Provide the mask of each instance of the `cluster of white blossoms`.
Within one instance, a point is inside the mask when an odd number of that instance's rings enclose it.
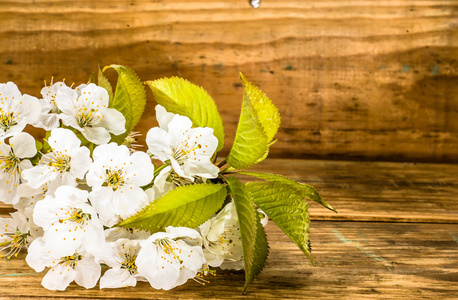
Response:
[[[156,115],[159,125],[148,132],[146,139],[148,152],[136,151],[110,141],[113,135],[125,133],[125,119],[122,113],[110,107],[108,91],[92,83],[74,88],[61,81],[42,88],[41,99],[22,94],[14,83],[0,84],[0,201],[13,205],[17,211],[11,214],[11,218],[0,218],[0,256],[9,259],[17,255],[23,249],[27,249],[26,263],[38,272],[46,271],[41,284],[49,290],[64,290],[73,281],[86,288],[93,288],[99,282],[100,288],[116,288],[136,285],[137,281],[146,281],[155,289],[171,289],[192,279],[204,284],[201,274],[210,272],[209,267],[243,269],[243,254],[235,205],[229,203],[216,215],[198,228],[167,227],[164,232],[151,233],[139,230],[122,228],[115,225],[140,211],[159,197],[179,186],[205,182],[218,177],[219,169],[212,161],[218,142],[211,128],[195,128],[188,117],[170,113],[160,106],[156,106]],[[43,144],[24,131],[27,125],[44,129],[47,133]],[[154,168],[152,158],[163,163],[160,167]]]

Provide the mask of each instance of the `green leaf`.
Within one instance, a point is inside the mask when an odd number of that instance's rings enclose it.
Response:
[[[227,161],[232,167],[239,169],[245,169],[256,163],[262,159],[268,151],[267,143],[267,137],[263,130],[261,125],[258,120],[253,106],[250,101],[244,98],[242,105],[242,111],[240,117],[236,134],[233,145],[228,156]]]
[[[311,255],[311,250],[309,240],[310,221],[307,202],[303,200],[303,196],[296,190],[291,188],[291,185],[285,182],[277,181],[279,182],[255,182],[246,184],[246,188],[251,194],[256,205],[268,215],[279,227],[301,250],[310,260],[314,266],[315,264]]]
[[[162,105],[168,112],[186,116],[190,118],[194,126],[199,127],[209,127],[214,129],[214,134],[218,141],[217,151],[222,149],[224,145],[224,137],[225,137],[223,124],[215,103],[211,96],[202,88],[182,78],[175,77],[163,78],[158,80],[146,82],[151,89],[158,104]]]
[[[258,87],[247,81],[243,74],[240,72],[240,78],[244,86],[244,97],[246,97],[250,100],[253,105],[259,120],[267,137],[267,143],[271,142],[278,130],[281,122],[280,117],[278,110],[272,102],[265,93],[261,91]]]
[[[235,203],[238,219],[241,236],[245,270],[245,284],[243,292],[245,292],[248,286],[252,281],[261,271],[265,265],[268,254],[268,245],[264,229],[260,222],[252,197],[245,187],[239,180],[232,176],[228,177],[228,183]]]
[[[215,214],[222,205],[227,194],[226,185],[218,184],[196,184],[192,185],[188,185],[176,188],[150,204],[144,209],[135,215],[119,223],[117,226],[140,229],[155,232],[163,230],[168,226],[179,226],[195,228],[203,223]]]
[[[304,197],[313,201],[336,213],[338,213],[336,209],[326,202],[316,190],[316,189],[309,185],[300,183],[294,180],[284,177],[284,176],[266,173],[252,172],[242,171],[238,173],[241,174],[250,176],[269,181],[278,182],[282,182],[291,186],[291,188],[297,189],[300,194]]]
[[[262,91],[252,84],[246,81],[245,77],[240,72],[240,77],[244,87],[244,94],[241,113],[237,130],[233,145],[227,160],[232,167],[239,169],[245,169],[265,159],[268,154],[269,148],[274,142],[270,143],[278,130],[280,123],[280,116],[277,109]]]
[[[114,136],[111,141],[121,144],[133,128],[136,126],[142,115],[146,105],[146,94],[142,83],[134,71],[124,66],[118,65],[111,65],[105,67],[103,71],[111,67],[118,73],[118,80],[114,97],[112,103],[112,108],[116,109],[122,113],[126,119],[126,132],[118,136]]]
[[[113,89],[111,84],[108,79],[103,73],[103,72],[100,68],[100,66],[99,65],[98,72],[98,85],[106,89],[108,93],[109,97],[109,104],[110,108],[112,106],[113,96]]]

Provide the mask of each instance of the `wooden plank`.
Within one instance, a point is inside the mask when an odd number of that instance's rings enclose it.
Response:
[[[313,254],[318,266],[313,267],[290,240],[271,222],[266,228],[271,248],[271,252],[266,268],[250,287],[245,297],[241,295],[244,277],[243,273],[217,271],[217,276],[210,278],[211,283],[203,287],[191,280],[187,284],[170,291],[153,290],[147,283],[139,283],[138,287],[113,290],[84,289],[73,284],[64,292],[57,293],[45,290],[40,284],[42,275],[26,275],[34,273],[23,260],[0,261],[0,294],[2,299],[13,299],[22,297],[68,299],[73,298],[104,299],[108,298],[165,299],[230,299],[317,299],[321,297],[328,299],[450,299],[458,298],[458,263],[456,259],[458,252],[458,225],[380,223],[338,222],[318,221],[312,223],[311,235]]]
[[[388,221],[393,222],[423,222],[458,223],[458,165],[454,164],[399,163],[379,162],[362,162],[269,159],[264,162],[254,166],[252,170],[282,174],[298,181],[312,185],[339,211],[338,215],[311,203],[311,215],[313,219],[320,220]]]
[[[458,223],[458,165],[450,164],[395,163],[379,162],[359,162],[277,159],[269,159],[255,166],[251,170],[280,174],[314,186],[322,195],[331,204],[338,210],[338,214],[329,211],[314,203],[310,204],[311,219],[316,220],[337,220],[411,222],[449,223]],[[0,205],[0,213],[6,213],[12,211],[10,206]],[[246,180],[254,180],[253,178],[242,177]]]
[[[277,157],[403,160],[442,162],[458,162],[458,60],[457,1],[375,1],[359,0],[347,1],[331,0],[323,2],[319,0],[297,1],[274,0],[264,1],[259,9],[251,9],[247,0],[194,1],[190,0],[108,1],[69,1],[41,0],[30,2],[10,0],[0,2],[0,82],[16,81],[24,92],[38,95],[44,80],[54,75],[56,79],[67,78],[68,82],[84,83],[98,64],[125,64],[135,69],[144,80],[175,75],[184,77],[206,88],[215,99],[221,111],[227,134],[226,154],[235,134],[242,94],[238,71],[257,84],[275,101],[282,115],[282,126],[278,135],[279,141],[270,152]],[[137,127],[144,134],[154,123],[154,102],[149,102],[145,117]]]

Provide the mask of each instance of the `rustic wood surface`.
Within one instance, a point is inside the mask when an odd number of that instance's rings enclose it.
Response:
[[[271,172],[284,175],[304,183],[314,186],[340,213],[336,214],[318,205],[311,205],[311,219],[316,220],[372,221],[407,222],[425,222],[458,223],[458,165],[450,164],[402,163],[374,162],[357,162],[284,159],[269,159],[255,166],[249,170],[264,172]],[[12,211],[12,207],[0,203],[0,213],[6,213]],[[249,177],[241,177],[246,180],[257,180]]]
[[[279,107],[283,122],[278,136],[279,140],[270,153],[277,157],[305,157],[403,161],[458,162],[458,18],[458,0],[441,0],[421,1],[315,0],[307,1],[263,0],[260,8],[252,9],[246,0],[195,1],[189,0],[111,1],[7,0],[0,2],[0,82],[15,81],[24,92],[38,96],[44,80],[67,78],[67,82],[85,82],[98,63],[102,65],[115,63],[129,65],[145,80],[175,75],[184,77],[206,88],[218,103],[226,128],[226,154],[234,135],[240,107],[242,92],[238,71],[260,86]],[[154,125],[154,101],[148,104],[146,116],[137,128],[144,133]],[[107,74],[115,81],[114,71]]]
[[[278,173],[315,186],[325,198],[338,210],[340,214],[328,213],[316,204],[311,202],[312,228],[311,232],[312,252],[318,266],[313,267],[290,240],[271,221],[267,227],[267,231],[271,252],[266,268],[250,287],[246,296],[241,295],[244,275],[240,272],[217,271],[217,276],[210,278],[211,284],[202,286],[192,281],[171,291],[155,291],[146,283],[141,283],[135,288],[111,290],[86,290],[73,284],[64,292],[50,292],[40,286],[42,274],[36,274],[22,259],[0,260],[0,299],[47,298],[65,299],[76,298],[99,299],[105,298],[174,299],[210,298],[261,299],[279,298],[292,299],[415,299],[458,299],[458,176],[458,165],[440,164],[287,160],[268,159],[252,170]],[[4,205],[0,213],[6,213],[9,209]]]
[[[87,290],[72,283],[65,292],[54,292],[44,289],[40,284],[43,274],[37,274],[27,266],[24,260],[0,261],[0,298],[5,299],[24,297],[69,299],[78,298],[99,299],[103,298],[168,299],[255,299],[269,299],[273,298],[294,299],[452,299],[458,298],[458,224],[389,223],[379,222],[345,222],[317,221],[312,223],[311,233],[313,254],[318,266],[313,267],[291,241],[272,223],[267,226],[267,232],[270,243],[271,251],[266,268],[248,289],[246,296],[241,295],[244,278],[243,272],[217,271],[216,277],[211,276],[209,285],[202,286],[191,280],[184,285],[170,291],[154,290],[146,283],[139,283],[137,287],[111,290],[100,290],[96,288]]]

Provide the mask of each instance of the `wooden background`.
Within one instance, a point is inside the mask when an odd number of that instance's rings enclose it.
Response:
[[[248,79],[259,85],[278,106],[283,120],[278,142],[271,150],[271,156],[278,157],[407,161],[458,162],[458,1],[407,1],[329,0],[303,1],[263,0],[260,8],[252,9],[246,0],[196,1],[119,1],[5,0],[0,2],[0,82],[15,81],[23,92],[38,96],[44,80],[66,78],[69,83],[84,83],[97,66],[115,63],[130,66],[145,80],[175,75],[184,77],[206,88],[218,104],[226,129],[226,154],[234,135],[240,107],[242,91],[237,72],[242,71]],[[154,125],[154,101],[150,101],[147,113],[137,129],[144,133]],[[114,73],[109,73],[111,79],[115,80]]]
[[[136,288],[117,290],[87,290],[71,285],[65,293],[48,292],[39,285],[43,274],[35,274],[23,260],[0,260],[0,299],[30,298],[37,299],[82,297],[97,299],[109,298],[266,299],[274,297],[296,298],[360,299],[458,299],[458,200],[458,33],[458,1],[332,0],[295,1],[281,0],[263,0],[260,8],[252,9],[246,0],[176,0],[122,1],[2,0],[0,4],[0,82],[15,81],[23,92],[38,96],[44,80],[66,78],[67,83],[84,83],[98,65],[124,64],[134,69],[144,81],[167,76],[181,76],[206,88],[218,104],[226,129],[226,154],[234,136],[241,104],[242,90],[238,77],[239,71],[265,91],[279,108],[283,121],[278,136],[279,140],[271,149],[271,158],[318,158],[327,160],[267,159],[254,170],[278,173],[314,186],[340,213],[336,214],[311,204],[313,254],[318,264],[313,268],[295,246],[271,221],[267,228],[271,251],[267,267],[255,281],[246,296],[239,295],[244,278],[242,272],[223,272],[204,288],[192,282],[169,292],[157,291],[142,283]],[[154,103],[150,91],[147,112],[137,129],[144,133],[156,124],[154,117]],[[0,204],[0,216],[13,212],[11,206]],[[114,71],[106,71],[111,80],[117,80]],[[335,161],[344,160],[376,160],[372,162]],[[413,162],[451,163],[447,164],[411,163]]]

